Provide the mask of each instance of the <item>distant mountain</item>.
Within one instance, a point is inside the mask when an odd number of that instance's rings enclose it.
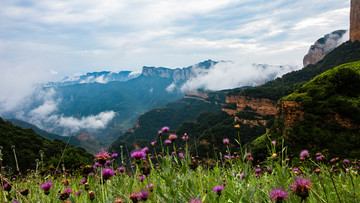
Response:
[[[124,82],[137,77],[141,74],[140,73],[128,71],[121,71],[118,73],[107,71],[103,71],[101,72],[97,72],[87,73],[86,75],[72,76],[68,76],[58,82],[53,82],[48,84],[48,85],[55,86],[62,86],[78,84],[91,83],[107,83],[115,81],[119,81]]]
[[[3,154],[2,159],[2,167],[6,170],[10,169],[15,172],[17,170],[12,146],[14,146],[18,163],[19,170],[23,172],[28,169],[32,170],[36,170],[36,160],[41,161],[40,150],[43,152],[44,164],[47,167],[51,165],[56,168],[60,162],[60,158],[64,149],[65,151],[62,162],[66,169],[75,168],[85,164],[93,164],[93,155],[89,154],[82,148],[76,148],[70,145],[68,145],[65,149],[66,143],[58,140],[53,140],[51,141],[37,134],[31,129],[26,129],[16,126],[9,122],[6,122],[0,117],[0,146],[2,146],[1,153]],[[41,165],[38,169],[41,170]]]

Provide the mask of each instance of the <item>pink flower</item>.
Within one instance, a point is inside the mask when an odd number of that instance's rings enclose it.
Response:
[[[220,196],[222,191],[224,190],[223,186],[217,185],[219,186],[215,186],[213,189],[213,192]]]
[[[169,127],[165,126],[166,127],[163,127],[161,131],[166,133],[167,132],[169,131]]]
[[[230,139],[226,138],[224,139],[223,140],[224,145],[225,144],[229,144],[229,140]]]
[[[285,191],[281,188],[274,188],[270,191],[269,196],[270,194],[270,200],[277,202],[282,202],[282,200],[287,199],[289,199],[289,194],[288,196],[287,191]]]
[[[106,180],[112,177],[113,176],[114,176],[115,171],[109,168],[104,168],[102,174],[103,178]]]
[[[304,159],[304,158],[309,156],[309,152],[307,150],[303,150],[300,154],[300,158],[303,159]]]
[[[109,154],[109,152],[105,151],[102,149],[100,152],[94,155],[95,157],[95,159],[99,164],[104,165],[105,165],[106,161],[111,158]]]
[[[169,140],[165,140],[164,143],[167,144],[171,144],[171,141]]]
[[[146,157],[146,153],[143,151],[136,151],[132,153],[131,156],[133,158],[137,160],[145,159]]]
[[[170,134],[169,136],[169,140],[173,141],[173,140],[177,139],[177,135],[173,134]]]
[[[308,196],[308,192],[312,186],[310,180],[306,179],[302,177],[295,177],[294,185],[293,183],[290,187],[290,188],[293,193],[298,196],[302,198],[302,199],[306,199]]]

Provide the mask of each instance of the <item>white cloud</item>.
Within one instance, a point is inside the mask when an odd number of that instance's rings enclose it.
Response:
[[[238,63],[230,62],[220,62],[209,69],[208,73],[205,75],[201,74],[185,83],[181,88],[184,91],[195,90],[201,88],[209,90],[217,90],[230,89],[239,87],[244,86],[253,86],[262,84],[267,81],[281,76],[286,73],[297,69],[297,67],[287,66],[256,65],[250,65]]]
[[[55,120],[56,121],[55,125],[65,128],[71,132],[77,132],[82,129],[93,130],[103,129],[106,128],[110,121],[115,117],[116,113],[113,111],[104,111],[106,112],[102,112],[97,115],[92,115],[85,117],[81,117],[80,119],[72,117],[56,116],[52,116],[51,120]]]

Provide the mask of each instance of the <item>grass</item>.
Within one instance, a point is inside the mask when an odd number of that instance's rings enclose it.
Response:
[[[0,202],[115,202],[137,202],[141,201],[154,202],[189,202],[195,198],[202,202],[280,202],[280,196],[277,201],[271,200],[270,192],[275,189],[283,189],[289,197],[281,202],[359,202],[360,192],[360,179],[358,175],[359,162],[335,159],[331,160],[332,157],[326,157],[326,153],[307,156],[303,160],[296,158],[292,161],[287,157],[286,148],[281,142],[275,145],[282,145],[282,151],[277,151],[275,146],[269,139],[269,158],[263,162],[251,161],[251,154],[246,152],[246,147],[243,155],[241,151],[235,152],[227,151],[229,159],[224,158],[224,154],[218,155],[219,159],[206,159],[200,160],[196,157],[191,157],[186,149],[177,149],[175,145],[164,145],[164,152],[165,156],[147,152],[146,158],[135,161],[129,166],[125,172],[119,172],[116,160],[106,156],[109,161],[107,166],[87,167],[76,170],[59,170],[44,168],[40,164],[38,172],[34,169],[22,174],[15,174],[8,171],[1,170],[1,185]],[[308,179],[310,183],[299,189],[304,193],[297,192],[293,186],[298,178]],[[51,182],[52,186],[47,196],[40,188],[44,182]],[[101,173],[106,167],[116,171],[114,175],[107,178]],[[213,191],[215,186],[222,186],[224,190],[220,194]],[[71,189],[72,193],[64,194],[66,189]],[[28,194],[24,195],[24,190],[28,190]],[[320,155],[323,160],[316,160]],[[183,158],[178,155],[183,152]],[[125,157],[116,157],[120,160]],[[6,184],[11,185],[11,190]]]

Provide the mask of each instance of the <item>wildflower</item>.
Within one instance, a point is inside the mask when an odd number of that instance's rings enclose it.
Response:
[[[226,182],[223,182],[223,183],[224,188],[227,184]]]
[[[163,132],[160,130],[158,132],[159,137],[160,136],[161,136]]]
[[[148,191],[144,190],[143,189],[139,195],[138,200],[141,201],[146,201],[150,195]]]
[[[73,191],[72,192],[71,188],[67,188],[65,189],[64,189],[58,197],[58,199],[65,200],[70,196],[71,193],[72,195]]]
[[[251,157],[248,157],[248,159],[249,161],[253,161],[253,157],[249,156]]]
[[[132,201],[133,202],[135,203],[139,201],[138,200],[140,194],[138,192],[134,191],[130,194],[130,197],[129,197]]]
[[[230,159],[231,158],[227,155],[224,155],[225,160],[226,159]]]
[[[82,181],[78,184],[81,185],[87,182],[87,181],[88,180],[85,179],[81,180]]]
[[[217,186],[216,186],[213,188],[213,192],[220,196],[222,191],[225,189],[221,186],[219,185]]]
[[[163,127],[161,131],[166,133],[167,132],[169,131],[169,127],[165,126],[166,127]]]
[[[123,167],[121,167],[117,170],[120,170],[118,171],[122,173],[125,172],[125,168]]]
[[[302,200],[304,200],[309,196],[308,192],[309,190],[312,186],[310,180],[306,179],[302,177],[296,177],[293,185],[290,186],[291,191],[296,195],[302,198]]]
[[[152,144],[150,145],[155,146],[155,142],[154,141],[150,143]]]
[[[272,172],[272,168],[270,167],[268,167],[267,170],[270,174]]]
[[[262,171],[260,170],[262,169],[258,168],[256,170],[255,168],[255,173],[258,173]]]
[[[240,125],[238,124],[237,124],[233,126],[237,129],[240,129]]]
[[[114,173],[115,171],[109,168],[104,168],[102,174],[104,180],[107,180],[113,176],[114,176]]]
[[[336,161],[336,160],[337,159],[333,158],[329,161],[332,163]]]
[[[113,158],[115,158],[119,155],[117,153],[113,153],[111,156]]]
[[[4,190],[9,192],[9,190],[10,192],[12,187],[9,183],[5,183],[3,187]]]
[[[237,171],[233,171],[233,172],[235,176],[238,172]]]
[[[164,143],[167,144],[171,144],[171,141],[169,140],[165,140]]]
[[[189,203],[202,203],[202,201],[201,200],[197,198],[194,198],[190,200]]]
[[[181,158],[185,158],[183,154],[184,153],[179,153],[179,157]]]
[[[274,153],[273,155],[272,153],[272,158],[274,159],[278,159],[276,158],[278,157],[276,153]]]
[[[78,196],[82,194],[83,192],[80,190],[77,191],[79,192],[75,192],[75,195]]]
[[[284,191],[281,187],[279,188],[274,188],[270,191],[269,196],[270,194],[270,200],[277,202],[275,203],[280,203],[285,199],[289,199],[289,194],[288,196],[287,191]]]
[[[174,151],[173,150],[172,155],[176,155],[176,152]]]
[[[273,143],[271,144],[276,145],[276,141],[275,140],[271,142]]]
[[[224,145],[225,144],[229,144],[229,140],[230,139],[226,138],[224,139],[223,140]]]
[[[95,160],[101,165],[105,165],[106,161],[111,158],[109,154],[109,152],[105,151],[102,149],[99,153],[94,155],[95,156]]]
[[[168,139],[172,141],[176,139],[177,139],[177,135],[173,134],[170,134]]]
[[[105,164],[106,165],[110,165],[111,163],[110,159],[109,161],[108,159]]]
[[[143,151],[136,151],[132,153],[131,156],[133,158],[137,160],[145,159],[146,155],[147,154]]]
[[[316,160],[320,161],[323,160],[322,156],[318,156],[317,155]]]
[[[343,162],[345,164],[349,164],[351,162],[347,159],[344,159]]]
[[[123,200],[120,198],[116,198],[113,203],[123,203]]]
[[[144,153],[148,153],[146,152],[150,149],[148,147],[144,147],[144,148],[140,150],[143,151]]]
[[[43,184],[42,184],[40,188],[42,190],[44,190],[45,195],[48,195],[50,193],[50,189],[52,186],[52,182],[47,182]]]
[[[140,176],[139,179],[141,182],[145,180],[145,177],[144,176]]]
[[[246,154],[247,157],[251,157],[252,154],[250,152]]]
[[[87,181],[84,185],[84,187],[86,191],[90,189],[90,185]]]
[[[153,189],[153,186],[155,186],[151,183],[147,185],[146,184],[146,188],[150,190],[152,193]]]
[[[95,195],[93,191],[89,191],[89,193],[88,193],[90,197],[90,200],[94,200],[95,199]]]
[[[186,141],[188,138],[187,134],[185,133],[183,137],[182,136],[182,140]]]
[[[306,159],[304,158],[309,156],[309,154],[308,150],[303,150],[300,154],[300,159]]]

